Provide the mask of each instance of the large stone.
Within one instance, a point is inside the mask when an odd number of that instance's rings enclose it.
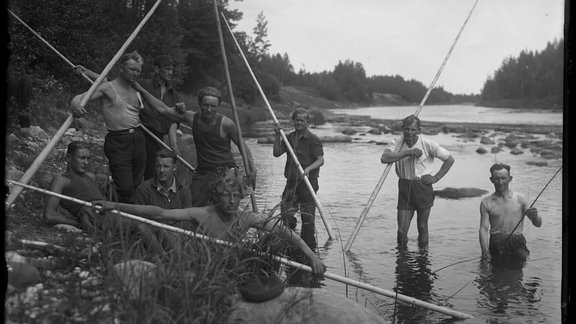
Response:
[[[153,285],[156,281],[156,265],[142,260],[130,260],[113,265],[109,272],[109,280],[112,281],[112,287],[119,283],[124,291],[128,293],[129,298],[136,301],[143,300],[149,297],[153,289]]]
[[[21,129],[22,134],[24,137],[31,138],[36,138],[44,140],[48,140],[50,137],[43,129],[38,126],[32,126],[30,127]]]
[[[476,153],[481,154],[486,154],[487,152],[487,150],[485,148],[481,147],[480,147],[476,149]]]
[[[435,190],[434,193],[436,197],[448,199],[459,199],[464,198],[479,197],[489,192],[483,189],[473,188],[456,188],[448,187],[441,190]]]
[[[269,324],[278,323],[324,323],[337,324],[360,323],[364,324],[375,323],[389,323],[381,317],[353,300],[329,292],[323,289],[319,289],[295,287],[287,287],[282,294],[275,298],[261,303],[254,303],[246,301],[240,296],[236,297],[233,309],[228,318],[228,323],[232,324],[249,323]]]
[[[357,133],[357,131],[351,128],[343,129],[341,133],[345,135],[353,135]]]
[[[495,146],[491,148],[491,153],[498,153],[503,150],[502,149],[500,146],[499,146]]]
[[[515,147],[511,149],[510,153],[514,155],[517,155],[522,154],[525,152],[519,148]]]
[[[7,262],[9,267],[8,270],[8,283],[16,288],[24,288],[35,284],[40,281],[40,274],[39,270],[35,267],[27,263],[21,262]]]
[[[495,141],[485,136],[482,136],[480,140],[480,143],[483,144],[487,145],[491,145],[495,144]]]

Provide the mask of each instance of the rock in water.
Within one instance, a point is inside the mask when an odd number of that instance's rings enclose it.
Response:
[[[275,323],[329,323],[333,324],[356,323],[389,323],[381,317],[353,300],[342,297],[321,289],[294,287],[288,287],[278,297],[264,302],[256,303],[249,302],[240,297],[236,297],[235,304],[227,322],[235,324],[248,323],[270,324]]]
[[[448,199],[459,199],[464,198],[479,197],[489,192],[483,189],[473,188],[454,188],[448,187],[441,190],[435,190],[434,193],[436,197]]]

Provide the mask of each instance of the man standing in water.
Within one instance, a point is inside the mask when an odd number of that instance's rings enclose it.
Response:
[[[509,185],[513,178],[510,174],[510,166],[502,163],[496,163],[490,169],[490,181],[494,184],[495,192],[491,195],[483,199],[480,205],[480,212],[481,218],[480,222],[479,237],[483,260],[490,260],[493,258],[502,258],[513,261],[525,261],[529,255],[529,251],[526,246],[526,241],[523,235],[523,217],[525,214],[535,227],[540,227],[542,224],[542,220],[538,213],[536,208],[529,208],[530,205],[526,196],[520,193],[514,192],[509,189]]]
[[[454,159],[448,151],[435,142],[421,136],[421,121],[417,116],[411,115],[402,120],[403,136],[395,139],[385,150],[380,158],[382,163],[395,163],[395,170],[399,178],[398,186],[399,190],[397,220],[398,224],[397,241],[400,246],[404,246],[407,242],[407,235],[415,210],[417,213],[418,241],[420,247],[427,247],[429,238],[428,233],[428,219],[434,200],[433,184],[439,181],[450,169],[454,163]],[[435,175],[431,175],[435,157],[442,160],[443,164]]]
[[[310,191],[299,172],[296,164],[293,160],[291,156],[287,156],[284,172],[284,175],[287,180],[285,188],[282,194],[282,202],[281,209],[284,225],[293,230],[296,226],[296,219],[294,216],[299,207],[302,221],[301,232],[301,237],[308,245],[312,250],[316,250],[315,223],[315,215],[316,203],[313,195]],[[292,115],[295,131],[287,135],[289,145],[293,148],[298,160],[301,165],[313,188],[315,193],[319,190],[318,179],[320,167],[324,164],[324,154],[322,144],[318,137],[310,132],[308,128],[309,118],[309,113],[307,109],[303,108],[296,108]],[[278,130],[276,130],[276,137],[273,146],[273,153],[274,157],[278,157],[287,152],[287,143],[283,142]]]

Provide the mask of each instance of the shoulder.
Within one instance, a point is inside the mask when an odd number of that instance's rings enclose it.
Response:
[[[519,192],[515,192],[514,190],[513,195],[519,202],[526,204],[527,202],[528,204],[528,196],[525,194]]]
[[[51,191],[56,191],[54,190],[60,189],[60,190],[66,187],[70,184],[70,178],[65,175],[67,174],[63,174],[61,175],[55,175],[52,179],[50,186],[51,187]]]

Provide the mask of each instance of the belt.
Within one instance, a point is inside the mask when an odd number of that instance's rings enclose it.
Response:
[[[198,168],[196,171],[201,174],[210,173],[214,173],[221,174],[225,172],[226,170],[230,170],[236,172],[237,172],[238,168],[239,167],[233,166],[222,165],[224,166],[206,167]]]
[[[122,135],[131,134],[137,131],[140,131],[140,126],[132,128],[121,130],[112,130],[108,131],[108,134],[113,135]]]

